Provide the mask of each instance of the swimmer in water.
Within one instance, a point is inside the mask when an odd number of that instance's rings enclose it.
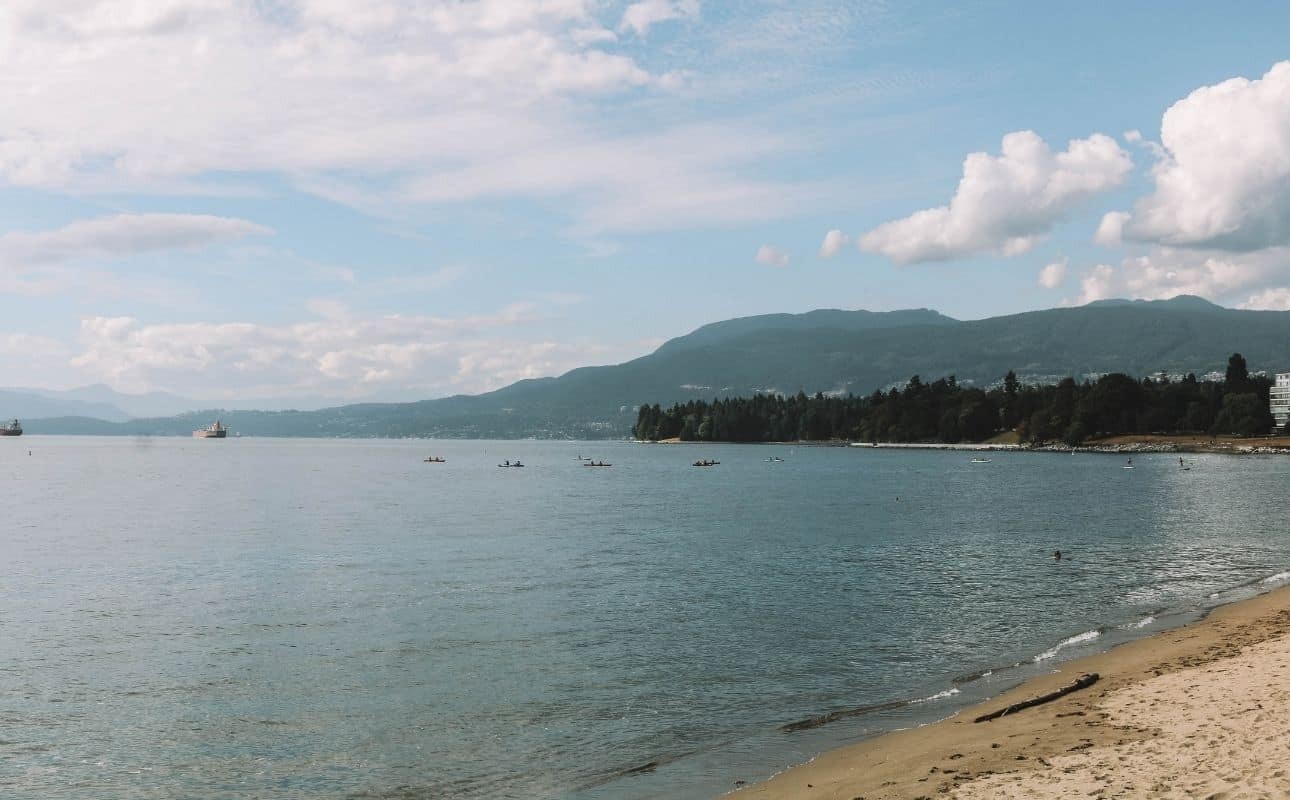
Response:
[[[1059,550],[1055,550],[1053,554],[1054,561],[1055,560],[1061,561],[1062,557],[1062,552]]]

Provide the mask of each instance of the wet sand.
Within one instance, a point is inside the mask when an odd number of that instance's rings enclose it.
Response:
[[[860,800],[938,798],[1226,798],[1290,796],[1290,588],[1286,588],[1218,609],[1201,621],[1058,666],[1054,673],[1036,678],[1011,691],[934,725],[893,733],[830,752],[768,780],[727,795],[734,800]],[[1054,690],[1089,672],[1101,675],[1098,683],[1051,702],[988,722],[973,723],[975,717]]]

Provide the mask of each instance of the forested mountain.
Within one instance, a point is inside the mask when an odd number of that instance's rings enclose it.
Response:
[[[1190,296],[1164,301],[1112,301],[970,321],[957,321],[928,310],[881,312],[824,310],[797,315],[770,315],[717,322],[670,341],[651,354],[620,365],[578,368],[560,377],[523,381],[487,394],[396,404],[364,404],[307,412],[202,412],[196,415],[113,424],[74,420],[31,420],[27,426],[31,432],[184,434],[218,414],[233,430],[250,435],[329,436],[398,436],[419,435],[499,437],[546,436],[596,437],[629,435],[640,405],[772,393],[867,393],[903,384],[915,373],[927,381],[954,374],[961,386],[987,386],[1013,370],[1023,383],[1117,372],[1139,377],[1165,370],[1171,374],[1222,372],[1232,352],[1242,352],[1254,370],[1290,370],[1290,312],[1229,310]]]

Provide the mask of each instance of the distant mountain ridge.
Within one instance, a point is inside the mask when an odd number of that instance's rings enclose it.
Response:
[[[83,416],[111,422],[118,422],[130,419],[130,415],[114,405],[55,396],[49,396],[33,390],[9,389],[0,389],[0,414],[6,418],[33,418],[63,416]]]
[[[1222,371],[1231,352],[1242,352],[1253,370],[1290,370],[1290,312],[1232,310],[1192,296],[1162,301],[1108,301],[1075,308],[1060,308],[961,322],[926,309],[886,312],[824,310],[795,315],[766,315],[712,323],[666,343],[650,354],[618,365],[577,368],[557,378],[525,380],[486,394],[395,404],[362,404],[302,412],[215,411],[113,424],[82,420],[31,420],[30,432],[185,434],[217,415],[234,431],[250,435],[325,436],[568,437],[596,438],[627,435],[639,405],[768,392],[850,392],[862,394],[903,382],[916,373],[927,379],[953,374],[962,382],[993,383],[1011,369],[1022,375],[1054,377],[1119,372],[1140,376],[1164,370],[1172,373]]]
[[[206,404],[164,392],[153,392],[134,394],[118,392],[102,383],[66,390],[20,387],[0,389],[0,408],[15,409],[7,412],[12,417],[84,416],[109,421],[123,421],[134,418],[177,415]]]

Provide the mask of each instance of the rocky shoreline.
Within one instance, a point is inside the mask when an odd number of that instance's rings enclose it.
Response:
[[[1240,444],[1232,442],[1217,442],[1210,444],[1186,442],[1122,442],[1118,443],[1080,445],[1075,447],[1059,443],[1052,443],[1023,447],[1022,449],[1042,452],[1127,454],[1174,453],[1202,453],[1236,455],[1283,455],[1290,454],[1290,445],[1248,444]]]

